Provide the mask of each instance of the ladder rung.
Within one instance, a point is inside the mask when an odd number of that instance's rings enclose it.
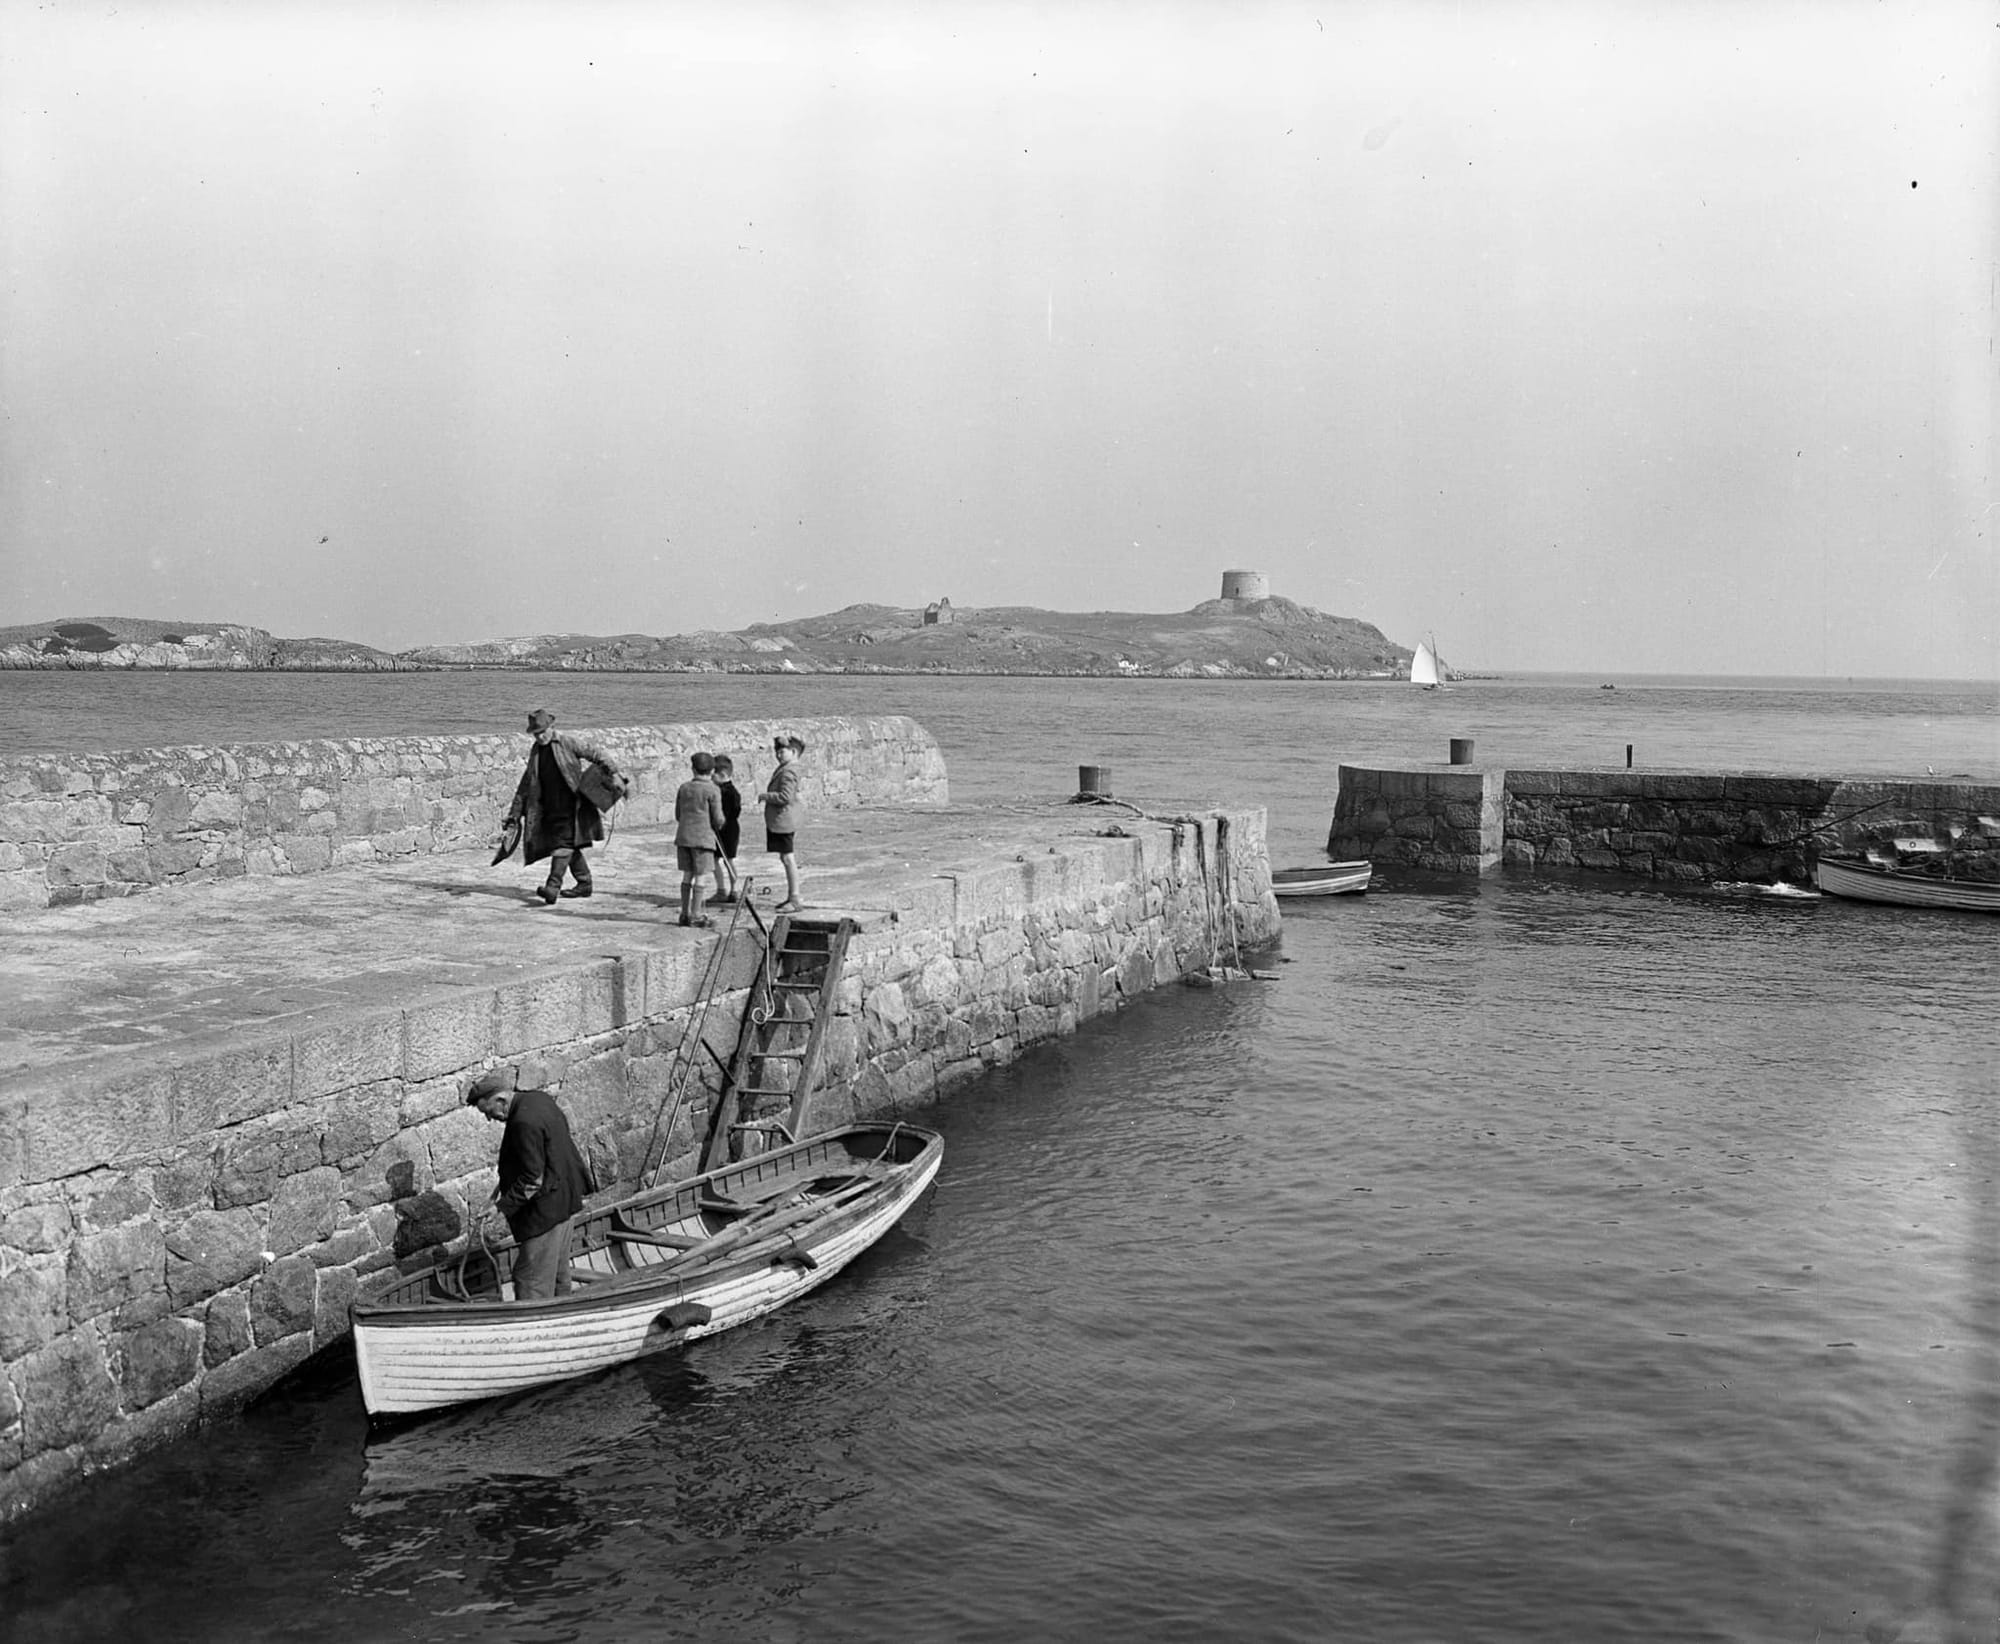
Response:
[[[738,1096],[777,1096],[792,1097],[798,1093],[790,1087],[761,1087],[745,1085],[737,1087]]]
[[[768,1060],[777,1059],[803,1060],[806,1053],[803,1048],[783,1050],[753,1050],[751,1054],[756,1058]]]

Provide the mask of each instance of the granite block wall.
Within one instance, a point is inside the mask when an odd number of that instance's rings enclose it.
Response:
[[[1326,848],[1337,859],[1364,859],[1432,872],[1483,872],[1500,864],[1502,852],[1500,794],[1505,772],[1469,766],[1411,765],[1382,767],[1339,766],[1335,812]]]
[[[1905,863],[1937,859],[1958,877],[2000,881],[2000,786],[1954,781],[1859,781],[1825,776],[1628,769],[1534,770],[1438,766],[1342,767],[1328,847],[1331,854],[1432,871],[1479,872],[1495,867],[1613,872],[1680,881],[1809,882],[1819,856],[1868,854]]]
[[[0,761],[0,911],[61,905],[146,891],[153,886],[253,874],[302,874],[471,846],[493,838],[520,778],[530,741],[522,735],[297,742],[17,757]],[[649,824],[671,815],[672,799],[697,748],[731,755],[740,777],[769,774],[774,731],[796,732],[810,744],[803,770],[808,805],[819,808],[875,803],[938,803],[949,798],[944,760],[928,730],[903,715],[580,729],[635,779],[632,793],[613,813],[614,824]]]
[[[1510,866],[1611,871],[1682,881],[1810,881],[1818,857],[1872,852],[1897,860],[1944,858],[1957,876],[2000,881],[2000,787],[1959,782],[1854,781],[1833,777],[1612,770],[1505,772],[1504,858]]]
[[[673,1170],[692,1167],[713,1092],[712,1064],[688,1043],[710,945],[687,941],[599,956],[499,984],[440,988],[389,1008],[328,1015],[292,1032],[96,1058],[83,1067],[29,1075],[0,1096],[0,1518],[23,1510],[83,1473],[236,1407],[347,1333],[347,1306],[369,1286],[464,1246],[470,1213],[491,1194],[497,1134],[461,1097],[471,1075],[503,1062],[558,1093],[606,1191],[630,1190],[660,1125]],[[1005,864],[910,881],[852,943],[814,1126],[865,1113],[918,1110],[1026,1047],[1277,934],[1261,811],[1162,823],[1124,819]],[[732,1046],[758,950],[740,933],[727,947],[705,1036],[723,1054]],[[699,1075],[677,1117],[673,1099],[690,1059]]]

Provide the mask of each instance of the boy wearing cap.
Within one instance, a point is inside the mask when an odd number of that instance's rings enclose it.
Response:
[[[464,1100],[490,1120],[504,1123],[494,1202],[517,1246],[513,1275],[515,1300],[545,1299],[569,1293],[571,1285],[568,1239],[572,1220],[596,1185],[575,1145],[564,1112],[551,1094],[541,1089],[518,1090],[513,1068],[500,1068],[482,1075],[469,1086]]]
[[[713,778],[721,800],[723,823],[716,831],[718,846],[715,862],[715,893],[711,900],[718,902],[731,902],[737,899],[739,883],[735,863],[740,841],[740,818],[742,798],[733,781],[733,762],[728,755],[719,754],[714,757]]]
[[[707,751],[697,751],[690,760],[694,775],[678,788],[675,801],[677,862],[681,872],[679,925],[705,927],[713,923],[704,913],[705,877],[714,871],[718,831],[724,823],[720,792],[710,778],[714,761]]]
[[[796,762],[807,746],[797,735],[773,737],[773,751],[778,763],[766,788],[754,797],[764,805],[767,849],[778,856],[786,878],[787,896],[775,911],[796,912],[804,906],[800,897],[799,876],[795,853],[795,832],[801,808],[802,777]]]
[[[554,715],[543,707],[529,713],[526,727],[534,742],[507,816],[507,825],[519,823],[525,862],[550,858],[546,881],[535,893],[544,904],[553,904],[559,896],[565,899],[590,897],[594,888],[585,850],[606,837],[601,810],[581,791],[586,764],[598,764],[622,786],[627,785],[614,760],[598,745],[556,730]],[[562,888],[566,872],[575,878],[572,888]]]

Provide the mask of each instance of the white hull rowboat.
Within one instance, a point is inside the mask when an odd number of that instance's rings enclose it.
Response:
[[[575,1288],[567,1296],[523,1302],[511,1300],[512,1245],[423,1268],[351,1310],[363,1403],[372,1417],[432,1410],[588,1374],[748,1322],[823,1284],[882,1237],[929,1187],[942,1162],[942,1138],[933,1131],[902,1123],[857,1123],[690,1179],[652,1189],[577,1218],[570,1238]]]
[[[1372,878],[1372,862],[1365,860],[1330,863],[1314,867],[1301,867],[1276,870],[1271,875],[1272,888],[1275,895],[1281,898],[1362,893],[1366,891]]]
[[[1816,867],[1816,879],[1821,892],[1841,898],[1912,907],[2000,913],[2000,883],[1955,879],[1856,862],[1821,858]]]

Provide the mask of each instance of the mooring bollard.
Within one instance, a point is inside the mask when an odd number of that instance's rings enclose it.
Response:
[[[1096,799],[1110,799],[1114,797],[1111,787],[1111,773],[1108,766],[1082,765],[1078,768],[1078,791],[1075,797],[1079,800]]]
[[[1465,765],[1473,762],[1474,750],[1474,740],[1469,738],[1451,738],[1449,745],[1449,763],[1455,765]]]
[[[1633,761],[1634,745],[1626,744],[1626,766],[1629,770],[1633,765]]]

